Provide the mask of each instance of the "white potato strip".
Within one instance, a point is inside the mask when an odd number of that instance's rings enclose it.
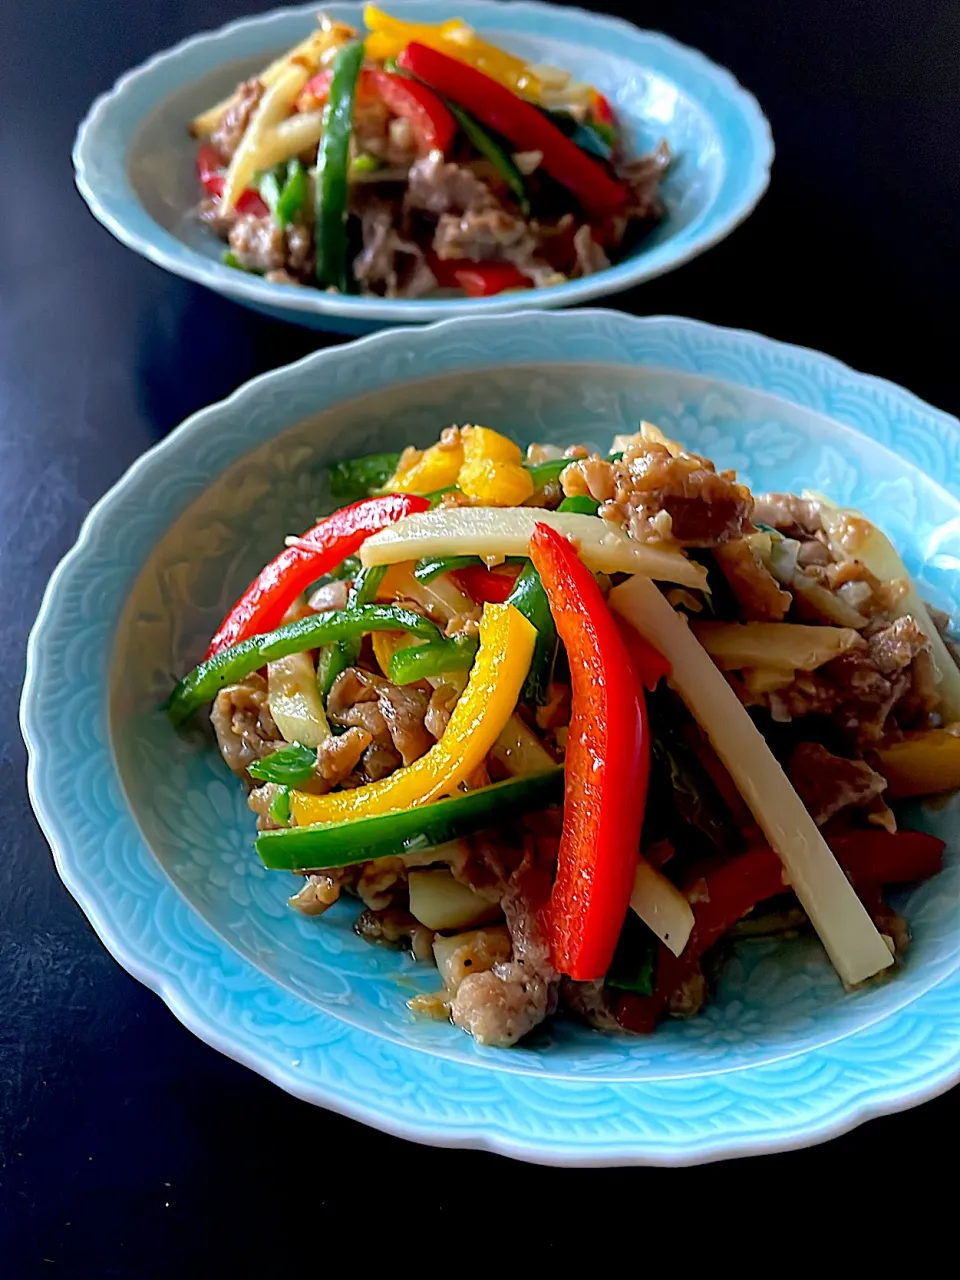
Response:
[[[674,884],[655,867],[642,859],[638,865],[629,906],[675,956],[680,956],[685,948],[695,923],[694,915],[688,900]]]
[[[249,122],[248,126],[227,170],[220,205],[221,213],[229,211],[242,193],[251,183],[258,171],[270,166],[265,163],[262,144],[269,131],[289,114],[294,102],[310,76],[311,68],[295,62],[283,70],[277,79],[264,93]]]
[[[286,52],[258,73],[256,77],[266,89],[275,83],[292,59],[305,60],[312,70],[319,67],[322,55],[331,47],[341,43],[353,34],[352,29],[341,24],[336,24],[326,29],[313,31],[304,41]],[[209,137],[218,126],[225,112],[237,99],[239,90],[235,90],[232,94],[195,117],[191,123],[190,130],[193,136],[200,138]]]
[[[679,693],[711,743],[784,866],[784,879],[793,889],[819,935],[836,970],[847,985],[856,985],[892,964],[894,959],[813,821],[756,726],[721,673],[688,626],[649,579],[636,576],[611,591],[608,603],[671,661],[670,685]]]
[[[312,150],[320,141],[323,131],[323,110],[306,113],[297,113],[282,120],[276,127],[266,130],[260,140],[258,151],[258,164],[261,169],[268,169],[306,151]]]
[[[431,618],[447,624],[455,620],[478,620],[483,609],[462,592],[447,574],[442,574],[427,582],[422,582],[414,577],[412,563],[393,563],[376,594],[379,601],[391,603],[399,600],[408,600],[418,605]]]
[[[838,507],[822,495],[807,491],[804,495],[820,503],[822,523],[834,555],[840,560],[857,560],[872,574],[882,582],[902,582],[906,588],[894,610],[895,616],[911,616],[929,640],[932,658],[939,678],[938,691],[941,701],[941,713],[945,724],[960,720],[960,670],[946,646],[900,555],[885,534],[857,511]]]
[[[469,555],[488,557],[529,556],[529,542],[537,523],[546,523],[575,542],[585,564],[594,572],[640,574],[698,589],[705,589],[707,575],[701,566],[687,559],[680,551],[634,540],[615,525],[592,516],[522,507],[511,508],[467,507],[431,511],[407,516],[368,539],[361,548],[361,561],[366,566],[430,557]]]
[[[298,653],[268,664],[268,696],[271,715],[284,739],[291,744],[295,742],[310,747],[319,747],[331,734],[318,689],[314,663],[309,653]]]
[[[851,649],[864,648],[865,644],[858,632],[850,628],[786,623],[730,623],[705,621],[693,623],[694,634],[718,666],[724,670],[765,667],[812,671]]]
[[[493,747],[490,755],[512,776],[520,776],[545,771],[555,767],[557,763],[541,744],[538,738],[517,714],[512,714]]]

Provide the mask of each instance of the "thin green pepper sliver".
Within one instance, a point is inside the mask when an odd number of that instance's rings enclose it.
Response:
[[[296,743],[281,748],[265,757],[250,764],[248,770],[250,776],[260,781],[297,786],[307,781],[312,775],[317,762],[317,754],[315,750]]]
[[[510,155],[488,131],[458,105],[448,99],[444,99],[446,105],[473,147],[492,164],[516,198],[525,217],[530,215],[530,204],[523,176]]]
[[[413,571],[414,578],[419,582],[428,583],[437,577],[466,567],[483,563],[480,557],[471,555],[444,557],[429,557],[418,560]]]
[[[534,812],[560,802],[563,796],[563,767],[509,780],[413,808],[340,823],[324,824],[261,833],[256,840],[257,852],[267,869],[293,871],[319,870],[427,849],[466,835],[522,813]]]
[[[521,691],[520,702],[536,707],[547,703],[559,646],[559,640],[547,597],[536,569],[530,561],[522,571],[507,602],[517,608],[535,627],[537,636],[528,674]]]
[[[389,666],[389,678],[395,684],[404,685],[423,679],[441,676],[449,672],[467,670],[472,666],[480,644],[475,636],[456,636],[413,646],[408,646],[397,650],[392,656]]]
[[[397,470],[401,456],[399,452],[373,454],[334,463],[329,468],[329,487],[331,496],[339,500],[352,502],[372,495],[376,491],[381,489]]]
[[[347,640],[340,640],[321,650],[318,662],[318,685],[325,701],[337,677],[349,667],[355,665],[359,657],[362,639],[362,634]],[[350,614],[360,606],[375,603],[377,592],[386,574],[387,565],[361,568],[351,587],[345,612]]]
[[[577,495],[564,498],[557,509],[561,513],[567,512],[579,514],[596,515],[601,505],[598,501],[585,495]]]
[[[284,183],[280,190],[274,210],[275,220],[279,226],[285,227],[294,221],[306,202],[309,188],[309,178],[305,167],[298,158],[294,157],[288,161]]]
[[[365,53],[363,41],[346,44],[339,52],[334,63],[328,99],[324,112],[324,129],[318,153],[316,227],[316,277],[319,288],[335,288],[342,293],[350,292],[354,284],[349,267],[347,225],[349,152],[357,84]]]
[[[371,631],[407,631],[427,641],[442,638],[436,625],[413,611],[389,605],[367,605],[351,611],[329,611],[307,617],[222,650],[196,668],[177,685],[167,705],[167,714],[175,725],[180,724],[202,705],[213,700],[224,685],[240,680],[272,661],[340,640],[349,640]]]
[[[559,482],[560,475],[566,467],[570,465],[571,459],[567,458],[561,458],[538,464],[527,466],[528,471],[533,481],[535,490],[542,489],[546,484]]]

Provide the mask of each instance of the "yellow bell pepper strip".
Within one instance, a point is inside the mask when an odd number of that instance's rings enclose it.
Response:
[[[401,456],[395,472],[386,482],[383,490],[392,493],[424,495],[438,489],[456,485],[459,473],[464,460],[464,451],[459,439],[450,445],[440,442],[422,451],[408,448]]]
[[[522,464],[522,453],[515,443],[499,433],[481,426],[466,426],[460,432],[463,450],[463,464],[459,472],[458,484],[464,494],[488,506],[520,506],[535,490],[530,473]]]
[[[167,705],[167,714],[174,725],[179,725],[205,703],[214,700],[221,688],[244,678],[263,666],[297,653],[301,653],[340,640],[347,640],[375,631],[408,631],[426,641],[440,639],[440,633],[435,624],[413,611],[388,605],[375,604],[357,607],[349,611],[329,611],[310,615],[266,633],[254,635],[236,644],[221,649],[203,662],[177,684]]]
[[[908,734],[900,741],[876,751],[880,771],[888,781],[887,795],[892,798],[903,798],[935,794],[960,788],[960,732],[954,727],[929,730]]]
[[[480,623],[480,647],[466,687],[456,705],[441,739],[423,757],[384,779],[353,789],[319,796],[291,791],[291,811],[298,826],[347,820],[406,809],[448,795],[483,762],[513,712],[531,660],[536,634],[534,627],[511,605],[486,605]]]
[[[372,34],[367,43],[368,56],[375,61],[397,57],[409,43],[415,41],[432,48],[482,72],[513,92],[539,99],[542,87],[539,79],[524,60],[480,39],[462,19],[453,19],[437,25],[409,23],[389,15],[372,4],[364,8],[364,22]]]

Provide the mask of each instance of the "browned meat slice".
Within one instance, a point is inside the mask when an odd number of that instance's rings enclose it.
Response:
[[[393,947],[409,947],[416,959],[423,961],[432,961],[432,945],[434,934],[407,912],[393,907],[378,910],[367,910],[362,913],[354,926],[356,933],[367,941]]]
[[[232,209],[223,214],[219,198],[209,197],[202,198],[199,207],[199,219],[221,240],[227,241],[231,230],[238,220],[239,215]]]
[[[714,548],[714,555],[740,606],[743,619],[750,621],[783,621],[791,606],[792,598],[788,592],[782,590],[770,572],[760,560],[747,539],[734,539]]]
[[[498,207],[498,202],[488,186],[469,168],[453,163],[446,163],[441,152],[432,151],[412,164],[409,172],[405,203],[408,209],[421,211],[437,216],[448,213],[459,214]]]
[[[345,609],[349,598],[350,582],[346,580],[334,580],[324,584],[311,593],[309,600],[310,608],[319,612],[338,611]]]
[[[587,982],[577,982],[565,977],[562,982],[561,993],[564,1004],[573,1013],[585,1021],[594,1029],[606,1032],[615,1032],[621,1030],[616,1018],[611,997],[603,979]]]
[[[584,223],[575,232],[573,241],[576,258],[576,263],[573,273],[573,277],[585,277],[607,269],[611,264],[602,246],[594,239],[592,228]]]
[[[234,772],[243,775],[251,763],[272,753],[283,741],[269,710],[266,681],[259,674],[253,674],[240,683],[228,686],[219,692],[212,708],[211,720],[223,758]]]
[[[822,530],[820,504],[813,500],[805,499],[793,494],[769,493],[755,497],[754,518],[756,523],[768,525],[789,537],[804,539],[811,538]]]
[[[254,111],[259,103],[265,88],[257,78],[251,78],[240,85],[234,100],[225,112],[209,140],[227,162],[231,160],[241,141]]]
[[[354,727],[346,730],[342,735],[328,737],[317,750],[317,774],[331,789],[344,781],[358,765],[362,756],[371,744],[372,735],[364,729]]]
[[[846,735],[854,747],[871,746],[907,727],[924,727],[938,702],[930,664],[929,642],[912,617],[902,617],[876,628],[866,639],[866,646],[852,650],[812,673],[799,673],[792,685],[764,696],[760,701],[768,707],[774,719],[785,722],[812,714],[830,718]]]
[[[536,239],[525,221],[496,206],[462,213],[444,213],[439,217],[433,241],[433,248],[440,259],[467,259],[478,262],[495,260],[512,261],[518,265],[534,255],[537,246]]]
[[[575,462],[562,473],[562,483],[566,494],[586,493],[602,503],[600,514],[639,540],[673,541],[685,546],[713,546],[741,536],[748,525],[753,507],[752,497],[731,472],[717,473],[710,460],[682,451],[674,453],[661,443],[640,439],[629,446],[620,460],[612,462],[597,457]]]
[[[374,291],[389,297],[401,296],[412,297],[422,296],[436,288],[436,280],[426,263],[422,250],[415,242],[400,235],[396,228],[397,211],[390,204],[370,202],[360,213],[363,247],[354,260],[354,272],[358,280],[365,283]]]
[[[341,869],[332,869],[327,871],[315,873],[308,876],[302,888],[288,900],[288,904],[306,915],[315,916],[321,915],[339,899],[345,872]]]
[[[461,982],[451,1006],[451,1020],[484,1045],[510,1047],[552,1013],[556,1008],[559,978],[551,964],[548,945],[539,928],[538,911],[549,891],[549,878],[533,865],[532,858],[528,857],[510,879],[502,904],[513,947],[513,957],[510,962],[497,964],[490,971],[470,975]]]
[[[630,220],[655,221],[663,217],[664,207],[660,192],[660,184],[671,162],[670,150],[666,141],[662,140],[653,152],[639,159],[619,166],[617,175],[629,190],[629,200],[625,213]]]
[[[243,269],[264,274],[284,270],[299,278],[308,276],[312,269],[312,245],[309,230],[298,224],[291,224],[284,229],[277,226],[269,215],[261,217],[246,214],[237,218],[228,232],[229,246]]]
[[[328,714],[333,723],[364,729],[369,733],[375,746],[392,747],[406,765],[423,756],[434,740],[423,725],[428,705],[426,694],[415,688],[398,686],[380,676],[352,667],[340,674],[331,689],[327,705]]]
[[[439,740],[445,730],[448,723],[453,709],[459,697],[459,691],[456,686],[448,684],[441,684],[434,689],[430,697],[424,723],[427,730],[435,739]]]
[[[886,780],[864,761],[846,759],[835,755],[819,744],[810,742],[802,742],[794,749],[787,767],[788,777],[817,825],[822,825],[844,809],[866,807],[887,788]]]

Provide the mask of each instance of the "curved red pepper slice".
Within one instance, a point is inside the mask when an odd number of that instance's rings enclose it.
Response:
[[[481,565],[470,565],[454,572],[453,576],[463,591],[479,604],[486,603],[502,604],[507,600],[514,589],[520,568],[510,567],[503,570],[491,570]]]
[[[434,88],[440,94],[462,107],[484,125],[500,134],[521,151],[539,151],[543,154],[542,166],[553,178],[573,192],[588,215],[598,219],[622,209],[627,202],[628,192],[605,168],[581,150],[538,110],[486,75],[442,53],[413,41],[399,56],[398,63],[402,68]]]
[[[783,866],[775,853],[766,845],[757,845],[728,862],[691,870],[684,889],[691,899],[696,923],[683,953],[677,958],[663,945],[658,946],[654,994],[642,998],[624,993],[617,1001],[617,1019],[627,1029],[643,1033],[652,1032],[673,994],[696,968],[704,954],[756,905],[789,890],[782,880]],[[910,831],[892,833],[878,829],[845,832],[827,838],[837,859],[855,887],[872,897],[881,885],[925,880],[940,871],[944,842],[926,833]]]
[[[429,500],[416,495],[388,495],[360,501],[341,509],[320,521],[266,566],[229,612],[211,641],[204,659],[251,636],[271,631],[280,625],[288,608],[307,587],[355,553],[368,537],[403,517],[429,508]]]
[[[431,253],[428,257],[428,265],[442,288],[460,288],[470,297],[488,297],[513,289],[527,289],[533,287],[533,281],[521,273],[519,269],[511,263],[501,262],[474,262],[468,259],[442,259]]]
[[[669,660],[618,613],[614,618],[630,656],[636,676],[646,689],[653,691],[661,679],[669,675],[671,667]]]
[[[225,183],[224,162],[220,154],[212,144],[206,143],[199,148],[196,159],[198,177],[208,195],[219,199],[222,195]],[[269,214],[269,209],[257,191],[247,187],[237,199],[236,208],[239,213],[262,217]]]
[[[550,527],[539,523],[530,544],[531,557],[541,579],[556,626],[567,652],[571,674],[572,708],[566,753],[564,814],[556,880],[543,918],[555,968],[576,980],[602,979],[610,965],[625,917],[636,870],[649,773],[650,746],[643,691],[634,678],[627,650],[596,581],[570,542]]]
[[[424,155],[436,149],[448,155],[456,133],[456,124],[450,111],[437,95],[424,84],[374,68],[366,67],[361,70],[357,93],[358,100],[379,98],[393,115],[410,121],[419,154]],[[323,70],[308,82],[302,95],[318,107],[328,98],[332,74],[331,70]]]

